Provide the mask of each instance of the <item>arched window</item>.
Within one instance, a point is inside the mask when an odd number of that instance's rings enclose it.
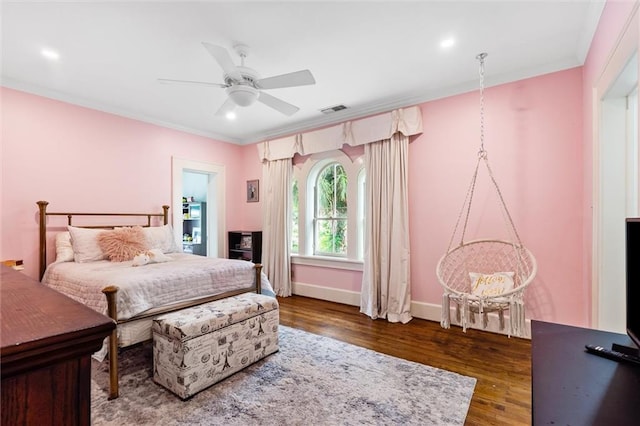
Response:
[[[314,216],[314,255],[327,255],[346,256],[347,246],[347,213],[348,205],[347,194],[348,180],[345,169],[338,163],[331,163],[323,168],[318,175],[315,185]]]
[[[342,150],[318,154],[315,154],[294,165],[292,188],[292,221],[291,244],[292,262],[298,264],[333,266],[337,268],[361,270],[363,254],[363,204],[364,172],[362,162],[362,154],[346,155]]]

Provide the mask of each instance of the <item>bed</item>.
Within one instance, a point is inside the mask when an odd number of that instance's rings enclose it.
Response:
[[[162,213],[75,213],[47,211],[48,201],[38,201],[40,242],[39,258],[40,276],[42,283],[112,318],[117,326],[103,347],[94,357],[101,361],[108,353],[110,377],[109,399],[118,398],[118,348],[123,348],[151,339],[151,321],[158,315],[174,311],[247,292],[256,292],[275,296],[269,282],[260,265],[241,260],[213,258],[183,253],[175,241],[172,228],[168,223],[168,206],[163,206]],[[47,262],[47,236],[55,231],[55,261]],[[147,255],[145,262],[139,262],[141,256],[131,257],[142,248]],[[66,216],[66,224],[55,224],[55,216]],[[99,223],[108,219],[108,224]]]

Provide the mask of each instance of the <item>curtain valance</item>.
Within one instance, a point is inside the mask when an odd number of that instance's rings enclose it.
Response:
[[[306,155],[339,149],[345,144],[353,146],[361,145],[385,139],[390,139],[392,135],[399,132],[406,137],[422,133],[422,114],[419,106],[413,106],[366,118],[346,122],[336,125],[321,129],[263,142],[257,144],[260,161],[269,161],[288,158],[292,158],[296,153]]]

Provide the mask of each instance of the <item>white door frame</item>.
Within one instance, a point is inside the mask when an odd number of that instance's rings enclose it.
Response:
[[[183,171],[208,174],[207,205],[207,250],[208,256],[219,257],[225,257],[227,240],[225,236],[226,224],[226,175],[225,166],[180,158],[172,156],[172,202],[174,234],[177,241],[182,241],[182,223]]]
[[[624,217],[627,213],[629,190],[628,165],[625,156],[629,133],[627,112],[626,97],[637,86],[638,64],[637,58],[638,44],[638,25],[637,16],[638,4],[637,2],[592,92],[593,108],[593,167],[592,270],[591,327],[625,333],[625,298]],[[635,81],[624,81],[624,71],[632,67]]]

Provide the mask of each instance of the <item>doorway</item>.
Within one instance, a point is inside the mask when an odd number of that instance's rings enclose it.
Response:
[[[595,311],[594,326],[599,329],[623,333],[626,329],[625,291],[626,277],[626,254],[625,218],[638,216],[638,64],[637,53],[634,53],[617,75],[600,100],[600,116],[597,155],[594,159],[596,166],[594,189],[597,195],[593,200],[598,200],[594,215],[597,231],[594,235],[595,252],[594,263],[597,273],[594,277],[597,288],[594,298]]]
[[[210,175],[206,173],[187,171],[183,171],[183,182],[182,213],[183,217],[182,240],[183,252],[204,256],[209,254],[208,242],[209,238],[208,221],[208,192]]]
[[[206,254],[210,257],[224,257],[226,240],[225,235],[226,224],[225,211],[225,166],[172,157],[172,202],[174,233],[176,241],[182,241],[184,220],[183,209],[183,196],[193,196],[195,200],[201,199],[206,201],[207,205],[206,212],[206,229],[200,229],[201,233],[206,234]],[[198,192],[193,194],[186,192]]]

